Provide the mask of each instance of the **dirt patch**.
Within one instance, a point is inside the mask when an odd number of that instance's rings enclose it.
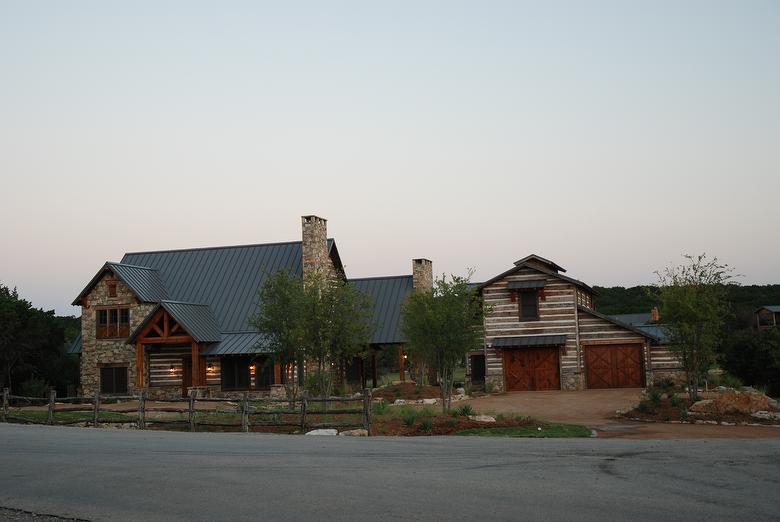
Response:
[[[388,386],[372,391],[372,398],[381,398],[391,403],[397,399],[410,400],[414,400],[436,398],[440,398],[440,389],[435,386],[426,385],[419,387],[413,383],[407,382]]]

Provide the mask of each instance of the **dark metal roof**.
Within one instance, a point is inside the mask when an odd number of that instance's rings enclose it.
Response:
[[[231,333],[223,333],[221,341],[208,347],[201,353],[204,355],[231,355],[261,353],[269,353],[269,350],[263,346],[263,336],[256,332],[233,332]]]
[[[672,336],[668,326],[661,324],[646,324],[644,325],[636,325],[636,328],[656,338],[660,344],[670,344]]]
[[[507,284],[507,289],[530,289],[541,288],[545,287],[545,280],[533,280],[529,281],[512,281]]]
[[[152,267],[121,263],[107,262],[103,266],[82,291],[72,304],[77,306],[83,296],[89,293],[94,286],[103,276],[106,271],[110,271],[115,274],[117,278],[126,283],[139,299],[144,302],[158,302],[168,298],[168,294],[157,270]]]
[[[80,354],[82,351],[82,335],[80,331],[77,336],[74,340],[66,350],[67,354]]]
[[[163,301],[161,304],[178,323],[198,342],[218,342],[222,338],[218,324],[208,305],[178,302],[174,301]]]
[[[764,309],[769,311],[772,312],[776,313],[780,312],[780,305],[764,305],[757,310],[757,312]]]
[[[659,341],[659,338],[655,335],[638,327],[627,324],[617,320],[611,317],[597,312],[587,307],[578,304],[578,310],[587,313],[604,320],[612,323],[621,327],[639,334],[654,341]]]
[[[393,344],[403,342],[400,326],[401,316],[401,307],[407,295],[413,291],[413,278],[409,276],[382,277],[354,279],[350,280],[358,290],[368,295],[372,301],[372,313],[371,324],[374,329],[371,344]]]
[[[504,278],[516,272],[525,267],[527,267],[537,271],[560,279],[571,283],[587,290],[594,295],[599,295],[596,291],[588,285],[583,282],[554,271],[545,269],[539,266],[526,265],[525,263],[520,263],[522,262],[530,257],[539,257],[537,256],[529,256],[523,260],[518,261],[516,265],[508,270],[478,285],[477,289],[480,291],[491,284]]]
[[[492,340],[492,347],[521,347],[544,346],[558,346],[566,343],[566,335],[532,335],[528,336],[497,337]]]
[[[124,256],[122,263],[146,266],[157,270],[168,293],[168,298],[185,302],[207,304],[211,309],[221,332],[250,331],[251,327],[248,322],[259,304],[258,290],[269,276],[283,269],[293,276],[302,277],[302,244],[295,242],[165,251],[129,253]],[[329,248],[334,251],[334,240],[328,240]]]
[[[553,269],[560,272],[566,272],[566,270],[552,261],[542,257],[535,254],[531,254],[513,263],[517,266],[526,264],[529,261],[536,261],[540,262],[549,266]]]
[[[614,315],[610,315],[609,317],[616,321],[633,326],[637,326],[650,324],[652,320],[652,314],[649,312],[645,313],[622,314]]]

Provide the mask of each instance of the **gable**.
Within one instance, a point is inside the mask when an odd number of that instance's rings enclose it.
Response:
[[[482,292],[485,288],[510,276],[520,273],[525,273],[530,270],[534,271],[540,275],[555,278],[572,284],[587,291],[592,294],[597,294],[593,289],[583,282],[546,268],[542,264],[535,262],[535,259],[530,259],[538,256],[529,256],[528,261],[521,260],[517,262],[515,266],[504,272],[484,282],[477,286],[477,291]]]
[[[80,305],[83,298],[88,296],[100,285],[105,285],[107,278],[115,279],[127,288],[139,302],[146,302],[151,303],[158,302],[167,298],[167,293],[157,271],[150,267],[129,265],[118,263],[106,262],[73,302],[74,307]]]

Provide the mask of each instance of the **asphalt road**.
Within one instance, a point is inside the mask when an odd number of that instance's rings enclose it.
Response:
[[[0,507],[91,520],[370,520],[374,519],[437,520],[493,519],[500,520],[719,520],[778,520],[777,496],[780,491],[780,439],[728,440],[517,439],[452,437],[382,438],[315,437],[251,434],[188,433],[11,425],[0,423]]]

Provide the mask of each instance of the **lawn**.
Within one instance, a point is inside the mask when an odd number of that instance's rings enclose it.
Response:
[[[14,417],[29,422],[46,424],[48,417],[48,412],[45,410],[20,410],[9,412],[9,417]],[[93,421],[94,417],[92,412],[59,411],[61,412],[55,412],[54,418],[55,422],[60,421],[80,421],[89,422]],[[101,411],[99,414],[99,421],[120,421],[135,422],[136,417],[120,413]]]

